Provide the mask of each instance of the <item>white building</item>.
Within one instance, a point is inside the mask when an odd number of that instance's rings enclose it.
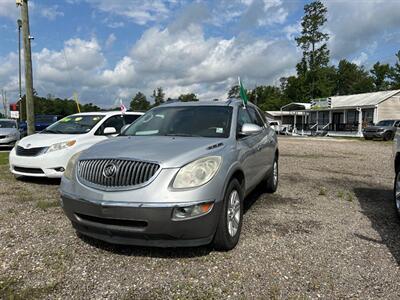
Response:
[[[267,117],[280,121],[282,125],[287,126],[294,131],[308,131],[312,130],[321,131],[327,131],[327,135],[341,135],[362,136],[362,129],[370,124],[375,124],[381,120],[392,119],[400,119],[400,90],[387,91],[341,96],[334,96],[327,98],[313,100],[311,103],[291,103],[282,107],[280,111],[274,111],[266,112]]]

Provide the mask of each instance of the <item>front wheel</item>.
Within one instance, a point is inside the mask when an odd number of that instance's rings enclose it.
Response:
[[[396,174],[394,185],[394,199],[396,211],[399,218],[400,218],[400,170],[398,170]]]
[[[385,133],[384,132],[383,139],[385,141],[393,140],[394,136],[395,135],[391,132],[389,131]]]
[[[223,207],[217,228],[214,238],[213,244],[215,249],[225,251],[233,249],[237,244],[239,240],[242,225],[243,209],[243,205],[244,193],[240,184],[237,179],[232,179],[227,188],[225,194],[223,203]]]

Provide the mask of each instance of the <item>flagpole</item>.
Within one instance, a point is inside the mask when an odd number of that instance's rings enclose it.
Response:
[[[242,99],[243,104],[243,108],[246,109],[246,103],[245,98],[244,100],[241,94],[242,94],[241,92],[243,88],[240,78],[240,76],[238,76],[238,81],[239,85],[240,95]]]

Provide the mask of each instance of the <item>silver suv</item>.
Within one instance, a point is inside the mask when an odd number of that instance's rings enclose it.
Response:
[[[224,101],[183,103],[177,102],[163,105],[149,111],[130,126],[119,136],[98,144],[72,157],[62,178],[60,191],[63,209],[75,228],[79,233],[112,243],[166,247],[195,246],[213,243],[216,249],[225,250],[233,249],[239,240],[242,224],[244,197],[260,183],[267,192],[275,192],[278,184],[278,153],[276,133],[268,126],[263,113],[251,103],[245,108],[239,100]]]

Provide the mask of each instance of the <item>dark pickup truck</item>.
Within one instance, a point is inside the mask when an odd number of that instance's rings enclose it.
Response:
[[[383,139],[385,141],[393,140],[394,137],[396,133],[398,127],[400,127],[400,120],[381,120],[375,125],[366,127],[363,131],[363,135],[366,140],[370,140],[375,138],[379,139]]]

